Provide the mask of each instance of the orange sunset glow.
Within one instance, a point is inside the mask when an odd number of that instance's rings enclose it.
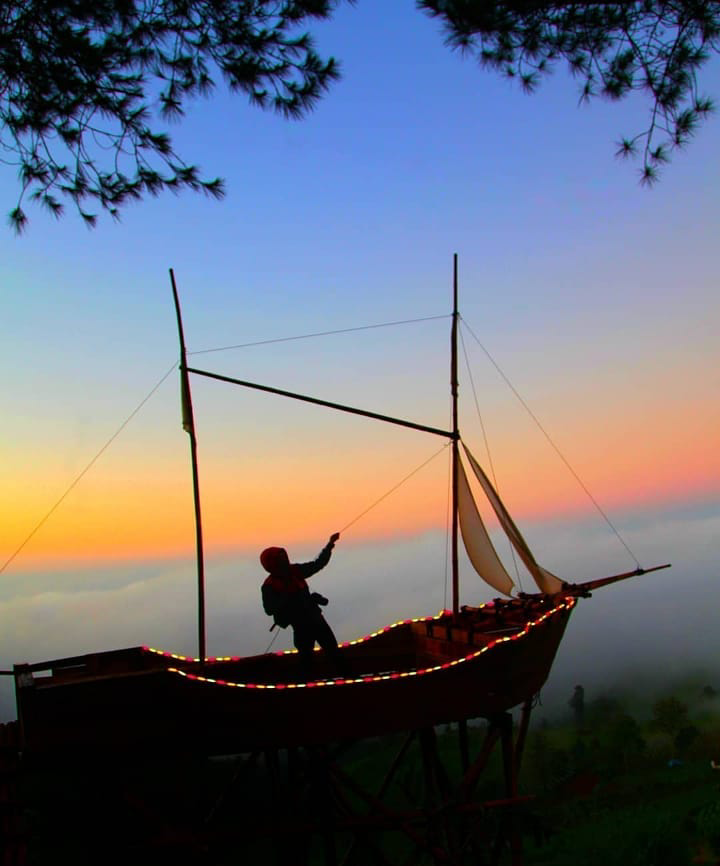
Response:
[[[378,450],[382,436],[365,452],[357,443],[349,449],[353,458],[326,457],[321,446],[307,458],[293,452],[265,460],[257,459],[263,445],[259,442],[250,458],[216,459],[208,455],[200,467],[204,531],[207,550],[252,549],[272,544],[313,543],[353,522],[343,537],[356,541],[411,535],[446,524],[449,462],[443,443],[411,438],[408,447],[399,449],[397,440],[391,441],[385,453]],[[157,461],[109,457],[88,472],[31,540],[18,559],[26,567],[65,562],[107,561],[189,554],[195,549],[191,479],[184,435],[174,432],[170,452]],[[716,495],[720,487],[720,471],[714,458],[715,444],[706,433],[715,422],[716,409],[706,403],[705,410],[664,425],[649,415],[644,424],[608,423],[600,429],[590,416],[589,430],[579,424],[573,433],[587,437],[573,443],[569,457],[574,469],[604,509],[617,510],[638,505],[652,506]],[[497,444],[492,453],[500,494],[520,524],[560,515],[571,519],[592,512],[593,505],[541,435],[524,440],[513,434]],[[63,473],[57,469],[41,486],[27,486],[16,479],[9,506],[2,516],[2,555],[6,559],[45,512],[52,492],[62,489]],[[434,453],[438,455],[380,503],[375,503]],[[488,464],[479,439],[468,443],[482,462]]]

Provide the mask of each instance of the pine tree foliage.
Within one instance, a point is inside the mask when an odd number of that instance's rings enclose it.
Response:
[[[580,83],[580,102],[599,96],[616,101],[637,90],[649,96],[649,117],[646,129],[619,141],[616,155],[641,159],[640,181],[650,185],[658,179],[660,167],[669,160],[672,151],[684,147],[713,107],[712,101],[698,92],[697,71],[720,46],[720,2],[714,0],[642,0],[638,2],[622,2],[547,0],[416,0],[419,7],[443,23],[449,46],[472,55],[483,65],[518,80],[525,91],[532,92],[557,61],[565,61]]]
[[[21,190],[19,199],[8,218],[18,232],[28,222],[23,203],[34,199],[57,217],[71,201],[88,225],[94,225],[99,209],[116,216],[126,202],[168,190],[195,189],[220,198],[224,193],[221,179],[203,180],[196,166],[186,164],[175,152],[168,134],[157,130],[157,122],[181,116],[188,98],[211,93],[219,76],[235,91],[246,94],[252,104],[295,118],[304,115],[339,74],[335,59],[320,59],[305,28],[308,21],[328,18],[340,0],[18,0],[0,3],[0,161],[18,167]]]
[[[17,167],[21,192],[9,220],[19,232],[27,222],[26,201],[35,201],[59,217],[69,201],[90,226],[101,209],[117,217],[122,206],[147,194],[190,188],[221,198],[223,181],[203,179],[198,168],[177,155],[168,136],[157,124],[182,116],[188,99],[211,94],[219,79],[249,98],[251,104],[294,118],[305,115],[339,75],[336,60],[318,56],[307,28],[316,21],[330,18],[343,0],[0,0],[0,162]],[[647,129],[619,141],[617,155],[641,159],[641,182],[651,185],[673,152],[687,143],[714,105],[698,91],[697,73],[720,44],[720,0],[644,0],[632,2],[545,0],[416,0],[418,8],[442,22],[449,45],[474,55],[482,65],[518,79],[523,89],[531,93],[556,62],[564,60],[580,81],[581,102],[600,95],[616,101],[637,90],[649,95],[650,111]]]

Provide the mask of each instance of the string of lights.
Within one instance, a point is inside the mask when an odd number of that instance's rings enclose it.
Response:
[[[168,672],[187,679],[205,684],[244,689],[265,690],[297,689],[343,685],[351,685],[408,678],[427,675],[458,666],[471,661],[488,652],[501,644],[526,637],[532,629],[564,610],[571,611],[577,601],[572,597],[566,597],[563,601],[536,619],[526,623],[523,629],[514,634],[496,638],[483,647],[464,656],[428,668],[363,675],[353,678],[343,678],[319,680],[302,683],[274,683],[233,682],[192,673],[175,667],[168,667]],[[450,613],[442,610],[438,615],[400,620],[377,631],[352,641],[341,643],[341,648],[362,643],[398,627],[419,622],[426,622],[440,619]],[[199,662],[200,659],[165,652],[151,647],[142,647],[146,651],[155,653],[165,657],[188,662]],[[209,663],[228,661],[239,661],[241,657],[215,657],[205,660]],[[298,652],[295,650],[284,650],[274,654],[278,656]],[[490,605],[479,605],[480,609]]]
[[[339,643],[340,647],[353,646],[364,642],[400,626],[412,623],[433,621],[451,613],[451,611],[444,610],[435,615],[397,621],[377,631],[356,639]],[[200,658],[171,653],[153,647],[143,646],[144,651],[185,662],[200,662]],[[206,659],[206,663],[210,663],[234,661],[239,661],[243,657],[235,656],[225,656],[223,657],[211,657]],[[298,653],[297,649],[280,650],[273,654],[278,656]],[[319,652],[320,648],[316,646],[313,651]]]

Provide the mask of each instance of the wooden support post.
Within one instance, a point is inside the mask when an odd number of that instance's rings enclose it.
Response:
[[[434,730],[431,728],[426,728],[419,731],[419,739],[421,751],[425,784],[424,789],[424,808],[431,809],[435,807],[437,798],[433,768]]]
[[[269,749],[264,752],[265,765],[268,777],[270,792],[270,808],[273,815],[281,814],[286,805],[282,800],[280,794],[279,771],[279,760],[277,750]],[[287,838],[283,836],[272,836],[273,861],[276,866],[283,866],[286,860],[285,851],[287,844]]]
[[[301,781],[301,761],[298,748],[294,747],[287,749],[287,766],[288,786],[291,793],[294,797],[300,787]]]
[[[0,862],[9,866],[20,866],[26,862],[27,852],[27,835],[20,797],[19,773],[21,744],[19,734],[18,722],[0,723],[0,807],[2,811],[0,818]]]
[[[337,853],[335,841],[336,823],[335,806],[333,795],[330,769],[331,759],[325,748],[321,748],[311,750],[312,774],[314,778],[315,796],[318,811],[316,815],[317,823],[321,833],[324,856],[324,866],[338,866]]]
[[[465,774],[469,767],[469,752],[468,729],[467,720],[463,719],[458,722],[458,733],[461,767],[462,773]]]
[[[518,796],[518,785],[515,761],[515,751],[513,741],[513,721],[511,713],[504,713],[502,719],[502,731],[501,736],[503,760],[506,794],[509,800],[514,801]],[[507,835],[509,840],[512,866],[522,866],[523,861],[521,836],[518,830],[516,818],[512,811],[513,807],[511,804],[507,816]]]
[[[520,723],[515,748],[515,774],[519,775],[530,718],[533,706],[533,699],[527,699],[523,705]]]
[[[433,728],[424,728],[419,731],[419,741],[421,750],[424,780],[424,794],[423,805],[425,829],[429,848],[432,853],[433,862],[437,864],[441,863],[441,836],[439,823],[436,816],[439,816],[442,803],[439,792],[435,772],[435,733]]]
[[[489,720],[485,736],[480,752],[478,756],[465,773],[459,787],[461,800],[468,801],[488,761],[494,747],[500,735],[500,728],[495,718]]]
[[[394,757],[379,788],[375,795],[376,801],[381,801],[394,778],[397,771],[404,759],[410,746],[414,740],[416,735],[416,731],[411,731],[404,741],[401,747]],[[357,846],[358,837],[356,834],[349,845],[341,862],[341,866],[346,866],[351,862],[351,858]],[[382,856],[380,852],[375,851],[376,858]]]
[[[517,781],[515,771],[514,753],[513,744],[513,722],[511,713],[503,713],[500,721],[501,731],[501,741],[506,794],[507,798],[514,798],[517,794]]]

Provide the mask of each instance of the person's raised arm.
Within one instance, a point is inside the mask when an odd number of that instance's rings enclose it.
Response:
[[[340,536],[337,532],[331,535],[327,543],[318,556],[314,561],[306,563],[299,563],[297,567],[301,570],[301,576],[306,579],[315,574],[327,565],[330,559],[333,548]]]

